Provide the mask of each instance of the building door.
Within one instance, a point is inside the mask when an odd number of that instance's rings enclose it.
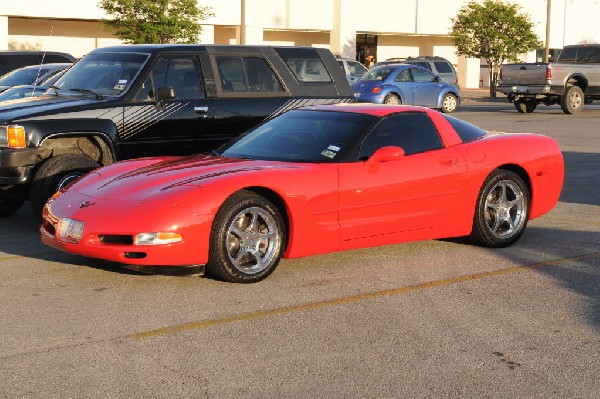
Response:
[[[357,60],[366,66],[369,67],[368,57],[372,55],[374,62],[377,62],[377,36],[370,34],[356,34],[356,48]]]

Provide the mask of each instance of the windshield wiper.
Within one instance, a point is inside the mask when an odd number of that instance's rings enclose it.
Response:
[[[71,88],[70,91],[74,91],[77,92],[90,94],[94,95],[97,100],[101,100],[105,97],[100,94],[91,90],[82,88]]]

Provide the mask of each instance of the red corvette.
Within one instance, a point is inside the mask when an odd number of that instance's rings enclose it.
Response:
[[[205,268],[212,275],[227,281],[249,283],[259,281],[271,274],[282,257],[291,258],[356,248],[419,240],[470,235],[479,244],[492,247],[510,246],[522,235],[528,221],[554,208],[562,187],[564,171],[562,155],[555,141],[543,135],[489,133],[458,119],[425,108],[355,104],[308,107],[287,112],[224,145],[216,153],[182,157],[150,158],[119,162],[92,172],[52,198],[44,208],[41,232],[43,243],[71,253],[118,262],[138,270],[171,266]]]

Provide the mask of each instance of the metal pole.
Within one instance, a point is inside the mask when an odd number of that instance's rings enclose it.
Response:
[[[544,57],[543,62],[547,63],[548,61],[549,63],[549,52],[550,46],[549,48],[550,38],[550,31],[551,9],[551,0],[547,0],[547,10],[546,29],[545,48],[544,53]]]
[[[241,10],[240,31],[240,44],[245,46],[246,42],[246,2],[245,0],[241,0]]]

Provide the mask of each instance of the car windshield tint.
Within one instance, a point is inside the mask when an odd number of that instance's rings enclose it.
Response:
[[[0,86],[11,86],[32,84],[37,78],[47,72],[47,69],[29,68],[16,70],[0,78]]]
[[[371,70],[364,74],[361,80],[366,81],[381,81],[386,79],[396,68],[387,67],[383,66],[381,67],[377,67]]]
[[[136,76],[147,59],[149,55],[134,53],[94,53],[86,56],[69,69],[55,84],[61,95],[80,95],[87,90],[91,91],[100,95],[117,96],[121,95],[127,91]]]
[[[487,134],[485,130],[466,122],[451,116],[443,115],[446,119],[452,126],[460,137],[463,142],[467,142],[475,140]]]
[[[375,116],[365,114],[346,112],[303,110],[292,110],[259,126],[245,135],[221,147],[218,152],[227,157],[302,162],[328,163],[335,162],[341,162],[345,155],[358,141],[366,130],[375,120]]]

